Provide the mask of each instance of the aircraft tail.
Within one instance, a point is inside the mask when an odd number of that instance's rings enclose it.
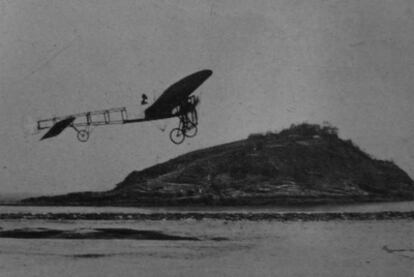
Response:
[[[71,116],[59,121],[51,127],[48,131],[41,139],[42,140],[49,138],[54,137],[58,135],[65,129],[72,124],[75,119],[75,117],[73,116]]]

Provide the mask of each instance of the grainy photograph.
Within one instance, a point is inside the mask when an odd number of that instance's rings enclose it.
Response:
[[[404,0],[80,0],[0,0],[0,277],[210,276],[414,276],[414,108],[414,1]]]

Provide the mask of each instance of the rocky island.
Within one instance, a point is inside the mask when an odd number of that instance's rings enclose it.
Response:
[[[339,138],[337,129],[329,125],[323,126],[305,123],[277,132],[270,132],[263,134],[252,134],[246,139],[191,152],[170,160],[130,174],[112,190],[103,192],[81,192],[55,196],[48,196],[25,199],[20,203],[30,205],[77,205],[100,206],[168,206],[193,205],[298,205],[336,203],[351,203],[377,201],[414,200],[414,182],[406,173],[391,161],[378,160],[363,151],[351,141]]]

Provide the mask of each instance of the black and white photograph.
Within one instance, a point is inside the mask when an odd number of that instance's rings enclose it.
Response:
[[[0,277],[127,277],[138,276],[205,277],[212,276],[363,277],[414,276],[414,62],[414,0],[27,0],[0,0]]]

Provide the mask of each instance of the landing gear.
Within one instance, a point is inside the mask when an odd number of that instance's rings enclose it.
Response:
[[[81,130],[77,132],[77,139],[81,142],[87,142],[89,138],[89,132],[86,130]]]
[[[183,133],[182,129],[178,128],[175,128],[171,130],[170,135],[170,140],[175,144],[180,144],[184,141],[185,137],[184,133]]]
[[[186,128],[183,129],[185,137],[189,137],[190,138],[195,137],[198,131],[198,130],[197,126],[193,123],[192,122],[188,122]]]
[[[170,139],[173,143],[177,144],[181,144],[184,141],[185,137],[191,138],[195,136],[197,136],[196,135],[198,131],[197,124],[198,126],[198,119],[196,110],[195,109],[184,115],[179,116],[180,122],[178,128],[175,128],[171,130],[170,135]]]
[[[69,126],[72,127],[77,133],[77,139],[81,142],[87,142],[89,138],[90,130],[88,125],[86,128],[87,129],[80,129],[76,128],[73,124]]]

